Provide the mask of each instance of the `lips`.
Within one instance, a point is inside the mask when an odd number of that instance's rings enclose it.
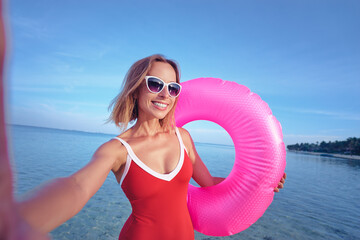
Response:
[[[158,108],[162,110],[166,109],[168,105],[168,104],[160,102],[154,101],[152,101],[153,105],[154,105]]]

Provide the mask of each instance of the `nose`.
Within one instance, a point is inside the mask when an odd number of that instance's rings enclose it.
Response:
[[[158,93],[158,97],[159,96],[163,98],[165,98],[169,97],[168,90],[167,91],[167,86],[165,86],[162,90],[162,91]]]

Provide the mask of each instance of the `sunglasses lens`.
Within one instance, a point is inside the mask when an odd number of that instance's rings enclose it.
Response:
[[[157,93],[161,91],[164,85],[163,82],[162,83],[159,79],[153,78],[149,78],[147,81],[148,87],[151,92]]]
[[[175,84],[170,84],[168,85],[168,89],[170,96],[174,97],[178,96],[178,95],[180,92],[180,87],[179,85],[174,83]]]

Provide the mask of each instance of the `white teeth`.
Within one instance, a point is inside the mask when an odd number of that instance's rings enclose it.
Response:
[[[155,103],[153,104],[162,108],[164,108],[168,105],[162,103],[156,102],[152,102]]]

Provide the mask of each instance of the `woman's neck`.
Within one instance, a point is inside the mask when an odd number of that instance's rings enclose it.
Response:
[[[145,120],[137,119],[137,120],[136,124],[132,127],[133,130],[136,135],[145,136],[154,136],[160,132],[163,132],[163,129],[161,125],[160,124],[159,119],[154,118],[154,119],[149,120]]]

